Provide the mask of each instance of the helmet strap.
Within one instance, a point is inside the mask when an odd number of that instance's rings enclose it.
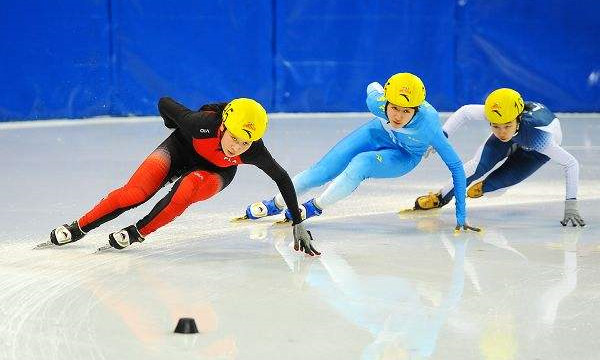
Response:
[[[224,122],[223,121],[217,130],[217,137],[219,140],[219,149],[222,150],[222,147],[221,142],[227,129],[224,124]]]

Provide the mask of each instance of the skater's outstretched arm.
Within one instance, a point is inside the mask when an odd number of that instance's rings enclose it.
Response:
[[[443,133],[447,138],[453,135],[465,122],[469,121],[478,120],[484,123],[488,120],[485,119],[483,105],[464,105],[452,114],[446,121],[443,125]],[[437,152],[430,146],[426,152],[423,156],[424,160]]]
[[[487,123],[484,113],[484,105],[465,105],[461,107],[450,116],[443,125],[443,130],[448,136],[452,136],[465,122],[470,121],[478,120],[483,123]]]
[[[311,243],[312,235],[304,228],[298,204],[296,193],[291,179],[288,174],[273,158],[262,142],[262,139],[259,146],[256,147],[256,151],[252,153],[252,157],[247,160],[247,163],[255,165],[266,173],[277,185],[279,190],[283,197],[286,204],[292,215],[292,219],[293,233],[295,241],[295,250],[303,251],[311,256],[320,254]]]
[[[169,97],[164,97],[159,100],[158,107],[160,114],[164,121],[165,125],[169,128],[178,128],[184,135],[187,139],[202,138],[212,135],[210,132],[214,131],[214,114],[223,109],[226,104],[221,104],[205,105],[198,111],[193,111]]]
[[[286,205],[290,210],[294,224],[300,223],[302,221],[300,212],[298,206],[297,196],[291,179],[285,169],[284,169],[275,161],[263,145],[264,151],[260,151],[265,155],[262,155],[252,162],[255,165],[268,175],[277,185],[278,189],[282,195]]]
[[[568,152],[554,141],[550,141],[540,152],[548,157],[552,160],[562,165],[565,173],[566,183],[566,194],[564,217],[561,223],[564,227],[569,224],[573,226],[586,226],[585,222],[579,213],[578,208],[577,197],[579,178],[579,164],[575,157]]]
[[[451,145],[441,129],[437,129],[432,139],[432,145],[438,153],[450,171],[452,175],[455,194],[456,208],[456,217],[457,225],[455,230],[469,230],[480,231],[480,229],[467,225],[466,220],[466,208],[465,204],[466,188],[466,179],[462,161]]]

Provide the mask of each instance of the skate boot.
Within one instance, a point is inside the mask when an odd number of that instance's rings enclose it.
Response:
[[[478,198],[482,196],[483,194],[483,181],[481,181],[471,186],[467,191],[467,196],[470,198]]]
[[[82,231],[77,221],[75,221],[69,225],[65,224],[51,231],[50,240],[52,244],[60,246],[77,241],[84,237],[86,233]]]
[[[123,249],[128,246],[135,242],[142,242],[146,239],[142,236],[135,225],[131,225],[119,231],[109,234],[109,243],[113,248],[118,249]]]
[[[301,214],[302,221],[303,220],[310,218],[314,216],[318,216],[322,214],[322,209],[320,208],[314,203],[315,199],[314,198],[304,203],[299,207]],[[285,214],[286,221],[290,222],[294,220],[292,220],[292,216],[289,210],[290,209],[286,209]]]
[[[440,208],[445,204],[443,203],[441,193],[434,194],[430,193],[427,195],[418,197],[415,202],[414,210],[428,210],[436,208]]]
[[[252,204],[247,207],[246,212],[246,218],[254,220],[264,217],[280,214],[283,209],[278,207],[274,199],[268,200],[264,200],[261,202],[257,202]]]

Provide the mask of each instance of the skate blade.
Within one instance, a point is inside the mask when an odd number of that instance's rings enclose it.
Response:
[[[47,241],[42,243],[41,243],[32,248],[34,249],[32,250],[44,249],[49,248],[55,246],[51,241]]]
[[[408,214],[413,213],[420,210],[413,208],[406,208],[398,211],[398,214]]]
[[[397,215],[401,218],[418,218],[435,217],[440,215],[440,208],[427,209],[423,209],[407,208],[408,209],[403,209],[397,212]]]
[[[234,223],[239,222],[244,222],[251,219],[246,215],[242,215],[244,216],[236,217],[232,218],[230,221]]]
[[[103,246],[98,248],[94,253],[95,254],[96,254],[108,251],[109,250],[114,248],[109,244]]]
[[[278,226],[291,224],[292,222],[292,221],[286,218],[282,220],[279,220],[273,223],[273,226]]]

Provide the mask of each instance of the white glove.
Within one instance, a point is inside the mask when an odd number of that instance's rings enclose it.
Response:
[[[384,92],[383,88],[381,84],[377,82],[373,82],[368,85],[366,90],[367,92],[367,94],[369,94],[375,91],[382,93]]]
[[[578,209],[578,204],[576,199],[569,199],[565,201],[564,217],[562,221],[560,222],[563,226],[567,226],[570,222],[573,227],[580,226],[584,226],[586,225],[583,219],[579,214]]]

